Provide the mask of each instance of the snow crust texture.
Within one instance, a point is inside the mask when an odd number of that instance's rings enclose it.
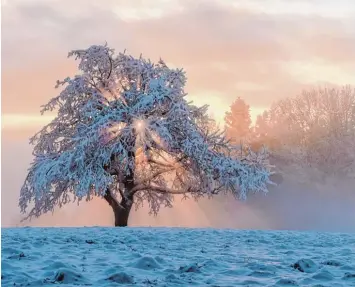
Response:
[[[94,227],[92,228],[30,228],[2,229],[2,238],[1,255],[2,265],[1,286],[52,286],[58,284],[65,286],[220,286],[311,286],[315,287],[328,286],[355,286],[355,234],[297,232],[293,231],[260,231],[166,228],[110,228]]]

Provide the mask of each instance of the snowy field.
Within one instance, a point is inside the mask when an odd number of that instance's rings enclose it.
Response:
[[[276,231],[252,231],[168,228],[110,228],[95,227],[91,228],[34,228],[2,229],[2,265],[1,286],[52,286],[57,283],[66,286],[222,286],[343,286],[347,287],[355,286],[355,234],[347,234]]]

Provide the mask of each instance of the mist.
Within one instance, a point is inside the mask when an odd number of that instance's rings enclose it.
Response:
[[[242,202],[236,200],[229,195],[220,195],[212,199],[205,198],[197,202],[193,200],[182,200],[180,196],[175,198],[173,208],[162,208],[157,216],[148,215],[149,207],[145,205],[137,210],[132,211],[129,222],[129,226],[170,226],[193,227],[231,228],[248,229],[273,229],[306,230],[340,232],[355,232],[355,208],[354,181],[337,181],[329,182],[325,185],[317,185],[310,182],[303,184],[297,183],[295,179],[287,179],[278,186],[270,188],[270,192],[266,195],[260,194],[250,195],[246,201]],[[32,148],[23,138],[3,133],[2,151],[1,216],[1,227],[24,226],[113,226],[113,214],[111,209],[104,200],[97,198],[89,202],[82,201],[79,206],[75,202],[60,209],[58,207],[53,214],[49,213],[25,223],[20,222],[23,217],[18,207],[19,192],[32,158],[31,154]]]
[[[355,180],[344,181],[336,180],[325,185],[320,185],[310,182],[302,184],[295,182],[295,180],[287,180],[278,186],[271,188],[269,193],[263,197],[259,195],[249,199],[248,201],[250,208],[258,210],[271,224],[272,229],[307,230],[339,232],[355,232],[355,196],[354,192]]]

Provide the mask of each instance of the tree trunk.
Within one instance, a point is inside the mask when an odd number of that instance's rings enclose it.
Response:
[[[112,194],[109,188],[107,189],[104,197],[109,204],[112,208],[114,212],[115,220],[115,226],[122,227],[126,227],[128,224],[128,220],[129,216],[133,203],[134,195],[130,193],[134,187],[134,167],[130,167],[129,172],[125,177],[122,183],[124,186],[124,188],[120,204]],[[130,149],[128,153],[128,162],[135,163],[135,151],[134,151],[136,139],[135,129],[132,130],[134,135],[128,145]]]
[[[112,208],[114,213],[115,221],[115,226],[118,227],[126,227],[128,224],[128,220],[129,216],[133,203],[133,198],[122,198],[120,203],[118,202],[116,198],[114,198],[109,189],[108,189],[105,194],[104,198],[109,204]]]

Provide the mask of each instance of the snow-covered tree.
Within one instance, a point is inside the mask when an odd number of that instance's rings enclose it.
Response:
[[[269,115],[268,111],[264,111],[262,114],[257,116],[255,124],[254,131],[257,137],[261,139],[261,140],[265,138],[269,135]]]
[[[227,138],[231,140],[234,143],[239,143],[247,138],[250,132],[251,120],[250,111],[250,107],[245,102],[242,98],[238,97],[232,104],[230,108],[230,111],[226,112],[225,119],[225,129]]]
[[[63,82],[58,81],[57,86],[64,86],[60,94],[43,106],[42,112],[57,110],[57,115],[53,121],[46,126],[31,139],[34,149],[34,159],[20,194],[19,204],[23,214],[30,208],[27,218],[36,217],[72,201],[89,200],[96,196],[103,197],[113,209],[115,217],[115,226],[126,226],[131,208],[135,203],[137,207],[145,201],[149,204],[152,213],[156,214],[162,204],[171,207],[174,195],[179,194],[196,198],[214,195],[222,191],[232,193],[238,198],[245,198],[249,191],[266,192],[271,172],[264,154],[251,154],[243,158],[237,158],[229,155],[233,148],[218,130],[205,128],[210,126],[210,120],[207,114],[207,106],[197,107],[186,101],[184,87],[186,80],[185,73],[180,69],[171,69],[161,60],[156,64],[142,58],[135,58],[124,53],[115,54],[107,45],[99,46],[94,45],[84,50],[75,50],[68,54],[78,59],[80,73],[73,78],[66,78]]]
[[[274,139],[277,145],[270,145],[272,156],[276,156],[279,162],[284,162],[288,167],[292,165],[297,166],[306,176],[317,177],[321,180],[330,176],[353,176],[355,169],[355,90],[349,86],[339,88],[322,88],[305,90],[300,94],[294,97],[286,98],[275,103],[268,112],[267,126],[268,134],[266,141],[269,143],[270,139]]]

